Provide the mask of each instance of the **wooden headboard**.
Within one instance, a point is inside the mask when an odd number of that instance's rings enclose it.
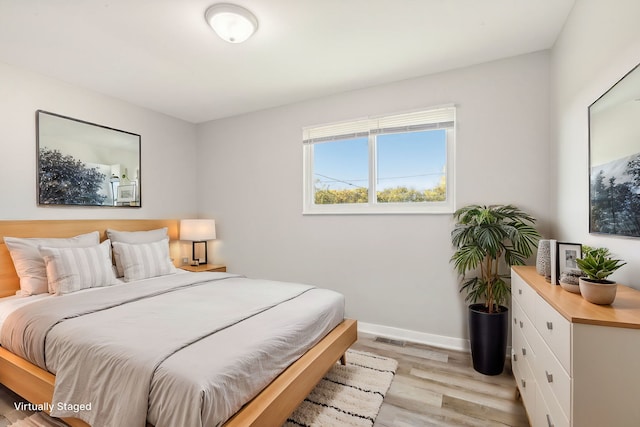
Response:
[[[19,280],[7,247],[4,243],[4,236],[19,237],[43,237],[66,238],[94,231],[100,231],[101,241],[106,239],[106,228],[125,231],[141,231],[167,227],[170,239],[176,241],[179,237],[179,220],[152,219],[130,220],[122,220],[114,219],[111,220],[0,220],[0,297],[12,295],[19,289]]]

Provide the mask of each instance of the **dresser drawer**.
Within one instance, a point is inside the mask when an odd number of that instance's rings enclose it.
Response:
[[[532,321],[534,321],[536,299],[539,297],[535,291],[517,274],[512,274],[511,279],[511,285],[512,299],[518,302],[523,310]]]
[[[550,396],[544,396],[544,390],[538,387],[536,390],[536,404],[534,413],[532,417],[534,427],[570,427],[570,422],[562,413],[559,409],[554,410],[547,405]],[[550,399],[553,399],[552,395]]]
[[[512,370],[525,407],[531,419],[532,417],[535,406],[536,390],[536,385],[535,378],[531,370],[527,361],[523,358],[516,354],[515,350],[512,350]]]
[[[537,296],[536,312],[533,321],[536,329],[567,373],[571,374],[571,366],[570,362],[571,352],[571,324],[542,298]]]
[[[530,369],[535,363],[535,354],[529,343],[522,332],[516,331],[512,337],[512,341],[513,359],[517,362],[521,361],[525,362],[529,365]]]
[[[512,329],[513,333],[520,333],[524,335],[531,346],[534,353],[535,353],[535,343],[541,340],[532,322],[526,314],[519,303],[514,299],[512,302],[512,319],[513,317]]]
[[[536,354],[535,365],[531,366],[535,378],[541,393],[546,397],[549,396],[547,403],[550,410],[554,413],[553,406],[557,405],[567,419],[571,420],[571,378],[544,342],[540,342],[532,345],[535,349]]]

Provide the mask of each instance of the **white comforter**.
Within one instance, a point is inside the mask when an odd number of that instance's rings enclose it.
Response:
[[[52,298],[17,309],[4,323],[1,333],[2,345],[57,375],[51,415],[78,417],[94,426],[144,426],[147,419],[157,426],[217,426],[224,422],[290,364],[342,320],[344,302],[341,294],[304,285],[248,279],[222,273],[177,274],[176,275],[106,288],[97,292]]]

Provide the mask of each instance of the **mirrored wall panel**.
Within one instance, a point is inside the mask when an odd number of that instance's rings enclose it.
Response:
[[[36,111],[38,205],[133,207],[141,207],[140,158],[141,142],[140,135],[44,111]]]

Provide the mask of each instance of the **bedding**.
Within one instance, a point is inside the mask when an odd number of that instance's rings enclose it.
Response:
[[[25,305],[35,302],[44,298],[49,298],[51,295],[47,293],[45,294],[41,294],[30,296],[15,295],[6,297],[0,298],[0,331],[5,320],[9,315],[19,307]],[[2,345],[0,340],[0,346]]]
[[[179,425],[183,426],[220,425],[344,318],[344,297],[334,292],[305,285],[249,279],[225,273],[206,272],[178,274],[74,293],[59,297],[44,298],[16,308],[1,325],[0,342],[11,351],[56,375],[54,401],[77,405],[61,409],[55,406],[51,415],[80,418],[92,425],[111,425],[144,426],[146,419],[158,427]],[[89,404],[90,410],[78,410],[80,404]]]
[[[156,242],[136,244],[130,244],[119,242],[113,242],[113,248],[114,258],[117,259],[123,273],[124,281],[128,282],[138,280],[175,273],[176,269],[171,260],[169,254],[168,239],[164,239]]]
[[[44,259],[49,291],[57,295],[61,295],[89,288],[114,285],[117,281],[112,268],[110,246],[111,242],[107,240],[96,246],[72,248],[58,248],[39,246],[40,253]]]
[[[4,241],[9,251],[17,273],[20,279],[20,295],[24,296],[45,293],[49,293],[45,264],[39,250],[39,246],[45,246],[59,248],[82,247],[94,246],[99,244],[100,240],[98,230],[94,232],[83,234],[70,238],[26,238],[4,237]]]
[[[151,243],[166,239],[169,239],[167,226],[162,228],[144,231],[123,231],[111,229],[107,229],[106,232],[108,239],[113,243],[118,242],[128,244],[138,244]],[[120,260],[120,255],[114,252],[114,261],[117,271],[117,277],[124,277],[124,268]]]

